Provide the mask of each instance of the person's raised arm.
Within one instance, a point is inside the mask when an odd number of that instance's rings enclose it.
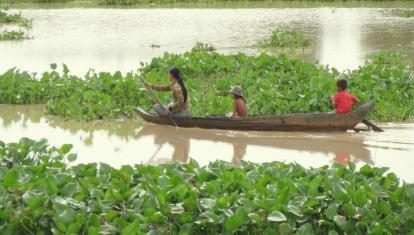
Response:
[[[151,84],[145,81],[145,86],[148,88],[159,91],[172,91],[172,87],[173,83],[172,83],[165,85],[159,85]]]

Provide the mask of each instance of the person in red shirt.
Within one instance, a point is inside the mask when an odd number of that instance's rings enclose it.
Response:
[[[332,103],[332,104],[336,110],[336,113],[339,114],[347,113],[351,111],[354,104],[358,104],[360,103],[359,99],[353,96],[349,93],[346,90],[348,85],[346,79],[342,79],[337,81],[337,92],[335,96],[331,97]]]

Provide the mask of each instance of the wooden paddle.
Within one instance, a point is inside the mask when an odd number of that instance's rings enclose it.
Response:
[[[152,91],[151,89],[146,89],[150,95],[151,95],[155,102],[159,104],[162,108],[163,106],[165,113],[166,111],[160,100],[158,98]],[[166,116],[168,117],[175,126],[177,129],[178,127],[178,126],[174,119],[172,117],[170,113],[169,112]],[[140,80],[145,84],[145,80],[140,76],[139,75]]]
[[[368,120],[367,119],[363,119],[362,122],[363,123],[369,127],[370,127],[376,132],[384,132],[384,130],[374,124]]]

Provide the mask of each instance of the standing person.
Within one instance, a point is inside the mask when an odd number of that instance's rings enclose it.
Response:
[[[335,109],[337,114],[342,114],[347,113],[351,111],[354,104],[358,104],[360,103],[359,99],[353,96],[349,93],[346,91],[348,84],[346,80],[344,79],[340,79],[342,80],[338,80],[336,84],[337,85],[336,89],[337,91],[336,95],[331,97],[332,104]]]
[[[240,86],[234,86],[230,91],[231,96],[232,94],[233,100],[233,112],[231,116],[232,118],[243,117],[247,117],[247,115],[248,115],[246,102],[243,96],[242,89]]]
[[[190,116],[189,110],[188,92],[183,81],[180,76],[180,71],[178,68],[174,68],[169,71],[169,75],[168,77],[171,83],[167,85],[156,85],[145,82],[145,85],[147,88],[159,91],[172,91],[174,101],[167,106],[158,104],[153,105],[154,110],[156,111],[158,115],[162,116],[171,115],[175,117],[185,117]]]

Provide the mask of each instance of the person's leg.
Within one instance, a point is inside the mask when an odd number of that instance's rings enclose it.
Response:
[[[166,106],[158,104],[155,104],[152,106],[156,113],[160,116],[164,116],[166,115],[165,111],[166,113],[165,109],[166,111]]]
[[[184,118],[185,117],[190,117],[190,113],[188,112],[173,112],[171,115],[174,117]]]

